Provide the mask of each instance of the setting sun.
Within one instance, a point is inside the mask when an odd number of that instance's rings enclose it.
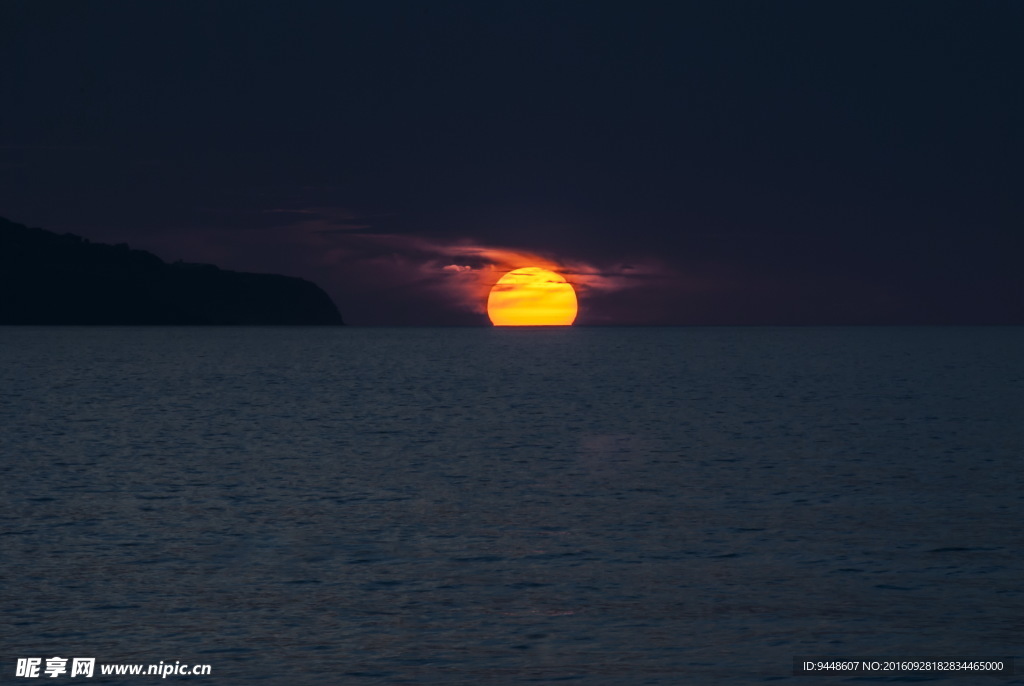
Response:
[[[525,267],[508,272],[497,281],[490,291],[487,304],[488,315],[494,326],[571,325],[576,317],[578,308],[575,290],[562,276],[552,271],[536,267]]]

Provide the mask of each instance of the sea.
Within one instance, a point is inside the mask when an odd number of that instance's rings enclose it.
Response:
[[[109,665],[209,666],[209,674],[169,674],[165,680],[201,684],[670,684],[843,683],[1024,684],[1024,327],[719,328],[2,327],[0,348],[0,683],[157,683],[159,676],[103,674]],[[795,660],[1016,660],[1014,674],[958,671],[797,674]],[[72,659],[93,658],[95,674],[71,676]]]

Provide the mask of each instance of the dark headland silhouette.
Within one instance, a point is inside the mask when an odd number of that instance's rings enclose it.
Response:
[[[153,254],[121,245],[94,243],[73,234],[60,234],[25,226],[0,218],[0,325],[341,325],[344,321],[328,295],[315,284],[299,278],[270,274],[256,274],[224,270],[212,265],[165,262]]]

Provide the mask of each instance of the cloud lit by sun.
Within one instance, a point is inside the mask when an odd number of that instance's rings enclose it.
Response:
[[[438,269],[444,274],[443,287],[449,290],[466,306],[477,312],[486,312],[491,289],[506,275],[523,268],[546,270],[565,280],[575,292],[572,298],[572,316],[564,315],[570,324],[576,313],[576,293],[583,299],[595,293],[621,290],[638,285],[636,278],[656,273],[655,269],[624,265],[603,268],[580,260],[560,259],[530,251],[480,245],[465,242],[451,245],[432,244],[438,255],[445,255],[455,259],[449,264],[428,263],[423,266],[429,269]]]

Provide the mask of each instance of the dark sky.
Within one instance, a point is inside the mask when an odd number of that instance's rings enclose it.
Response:
[[[579,1],[347,2],[7,2],[0,4],[0,215],[21,223],[150,250],[161,257],[302,276],[323,285],[351,324],[485,324],[480,306],[487,287],[506,269],[533,264],[558,267],[581,292],[580,324],[1024,324],[1024,1],[1004,1],[622,2]]]

